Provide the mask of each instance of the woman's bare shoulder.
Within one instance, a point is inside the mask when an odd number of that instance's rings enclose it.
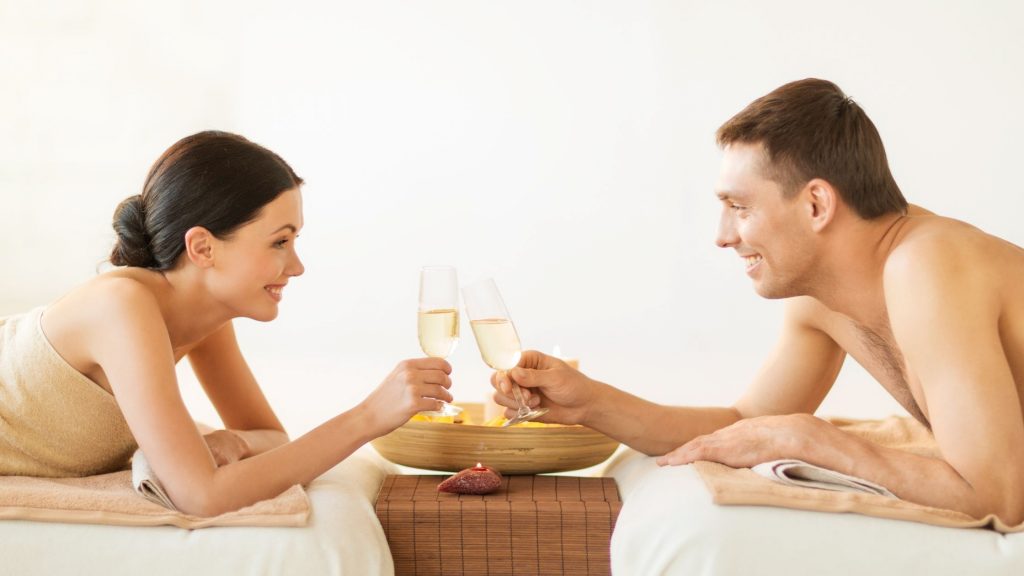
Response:
[[[43,320],[44,330],[50,338],[58,338],[62,335],[72,335],[79,337],[96,334],[103,331],[104,327],[138,316],[152,318],[152,313],[160,310],[161,291],[159,284],[153,276],[161,276],[155,272],[139,269],[117,269],[99,275],[76,287],[46,308]]]
[[[118,269],[97,276],[76,287],[47,307],[41,319],[42,330],[54,350],[74,368],[108,391],[112,391],[98,358],[104,347],[118,347],[122,352],[131,347],[132,338],[124,338],[125,334],[152,331],[154,325],[163,324],[157,291],[144,275]]]

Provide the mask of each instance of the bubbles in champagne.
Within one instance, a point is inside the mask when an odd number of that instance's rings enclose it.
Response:
[[[521,346],[519,338],[513,324],[506,318],[490,318],[488,319],[472,320],[470,323],[483,359],[489,366],[497,370],[507,370],[517,366],[521,356]]]
[[[459,318],[457,309],[438,309],[418,312],[418,333],[420,345],[424,353],[431,357],[446,358],[453,350],[459,339]]]

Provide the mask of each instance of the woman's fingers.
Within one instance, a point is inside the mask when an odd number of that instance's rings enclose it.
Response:
[[[417,386],[413,387],[417,396],[452,402],[453,397],[446,387],[438,384],[430,384],[424,383]]]

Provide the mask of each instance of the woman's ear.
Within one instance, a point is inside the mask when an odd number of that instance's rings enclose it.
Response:
[[[208,268],[214,265],[214,244],[215,238],[212,233],[203,227],[196,226],[189,229],[185,235],[185,251],[189,260],[198,267],[203,268]]]
[[[803,194],[806,204],[808,216],[810,220],[811,229],[816,232],[822,232],[835,217],[838,207],[839,197],[837,192],[831,184],[823,179],[816,178],[809,181],[804,187]]]

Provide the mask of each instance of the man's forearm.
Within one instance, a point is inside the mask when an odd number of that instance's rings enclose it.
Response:
[[[674,449],[697,436],[709,433],[733,423],[742,418],[736,409],[721,407],[677,407],[665,406],[650,402],[603,383],[598,383],[599,388],[592,406],[586,414],[585,425],[648,455],[661,455]]]
[[[982,492],[972,486],[948,463],[942,459],[927,457],[878,445],[826,424],[831,430],[826,438],[813,438],[804,444],[802,450],[805,454],[795,456],[813,464],[862,478],[884,486],[901,499],[929,506],[960,511],[979,519],[991,513],[999,514],[1005,522],[1017,521],[999,509],[999,504],[984,496]]]

